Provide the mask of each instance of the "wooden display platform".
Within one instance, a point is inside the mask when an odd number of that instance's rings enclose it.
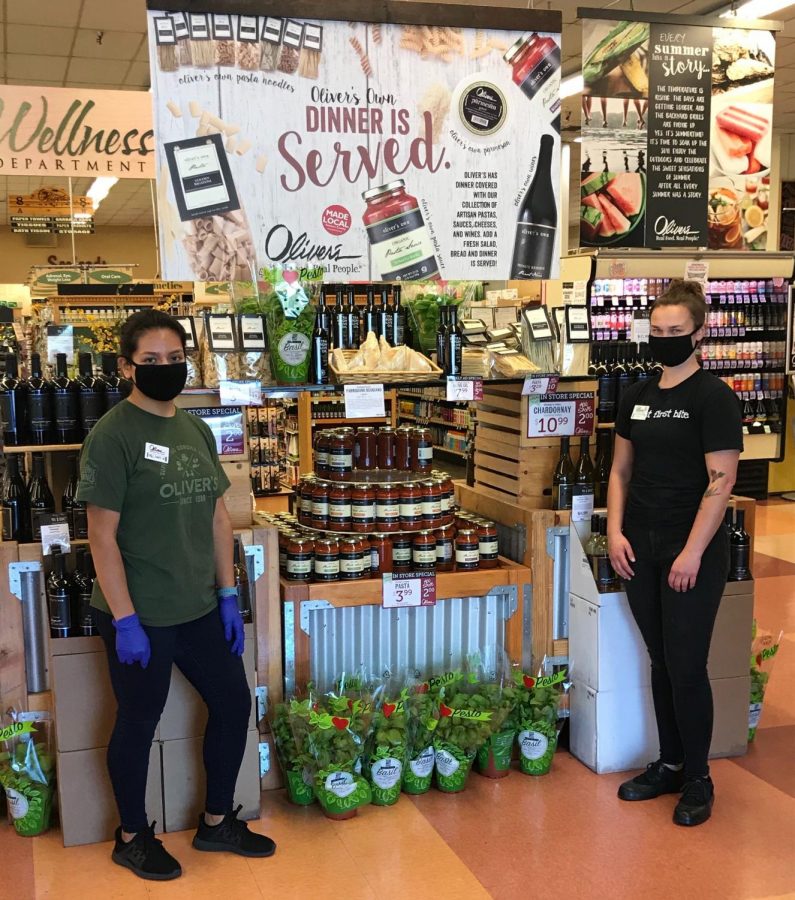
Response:
[[[382,583],[379,578],[348,582],[296,583],[280,578],[282,603],[295,603],[295,614],[289,618],[292,622],[291,633],[284,634],[284,646],[292,646],[294,654],[294,677],[296,686],[304,686],[310,678],[310,636],[301,629],[300,604],[307,602],[324,602],[333,607],[380,606],[382,601]],[[497,586],[517,586],[517,607],[515,613],[505,622],[505,649],[511,660],[522,660],[525,642],[528,637],[524,632],[525,612],[524,604],[525,590],[530,584],[530,572],[528,568],[501,557],[497,568],[463,572],[443,572],[437,574],[437,601],[455,598],[485,596]],[[285,630],[289,627],[287,620],[283,618]]]

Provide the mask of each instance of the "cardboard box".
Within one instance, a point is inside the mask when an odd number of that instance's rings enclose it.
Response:
[[[269,733],[261,734],[259,739],[260,790],[264,791],[275,790],[284,787],[283,775],[277,759],[273,735]]]
[[[175,666],[173,670],[169,692],[158,729],[159,740],[168,741],[204,736],[207,720],[207,709],[199,694]],[[252,693],[252,709],[248,729],[256,729],[256,703],[254,695],[256,684],[256,669],[255,664],[256,642],[253,625],[244,625],[246,637],[244,657],[243,657],[247,680]]]
[[[200,814],[204,811],[206,795],[205,786],[205,775],[202,756],[203,738],[195,737],[181,740],[166,741],[161,744],[162,750],[163,797],[165,830],[171,832],[195,828]],[[252,819],[260,817],[259,733],[254,729],[247,733],[246,748],[237,783],[233,806],[242,805],[240,819]]]
[[[659,744],[650,686],[625,686],[618,690],[598,692],[586,684],[574,681],[570,695],[570,750],[574,756],[599,774],[640,769],[659,757]],[[712,680],[715,715],[710,758],[739,756],[747,751],[748,709],[750,690],[750,676]]]
[[[65,847],[113,840],[115,829],[119,826],[119,817],[109,778],[106,759],[107,748],[103,748],[57,753],[57,775],[60,815],[63,843]],[[146,797],[147,814],[149,821],[156,820],[156,832],[162,833],[164,826],[162,783],[161,746],[158,742],[153,742],[150,755]]]

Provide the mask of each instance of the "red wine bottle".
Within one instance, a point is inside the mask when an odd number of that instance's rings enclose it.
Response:
[[[46,593],[49,615],[51,638],[62,638],[69,637],[72,623],[71,615],[70,588],[69,580],[66,575],[66,560],[59,546],[55,545],[51,548],[52,569],[46,581]]]
[[[117,353],[109,352],[103,352],[101,356],[102,375],[105,391],[105,403],[106,411],[110,410],[129,394],[125,385],[126,379],[121,378],[118,373]]]
[[[52,515],[55,511],[55,505],[54,498],[47,481],[44,469],[44,459],[42,453],[33,453],[32,458],[32,476],[29,487],[30,516],[32,540],[36,542],[41,541],[41,529],[43,517]]]
[[[67,361],[67,355],[59,352],[56,356],[56,376],[53,381],[56,442],[62,444],[78,443],[80,439],[78,397],[79,386],[68,376]]]
[[[15,453],[6,455],[6,476],[3,483],[2,498],[2,540],[23,543],[31,541],[29,498],[28,490],[19,472],[19,456]]]
[[[0,382],[0,423],[4,445],[11,446],[17,446],[26,443],[27,439],[26,421],[27,417],[27,384],[18,378],[18,359],[16,354],[10,353],[5,358],[5,372]]]
[[[514,279],[548,279],[551,274],[558,220],[556,204],[551,175],[554,140],[552,136],[544,134],[541,138],[535,173],[521,205],[517,222],[515,242],[510,277]]]
[[[51,382],[43,377],[40,354],[32,352],[30,366],[30,376],[27,381],[27,403],[28,423],[31,444],[39,446],[55,443],[55,433],[53,425],[53,386]]]
[[[94,375],[92,354],[87,352],[80,352],[78,358],[79,373],[78,384],[78,404],[81,435],[84,440],[106,410],[105,399],[105,385],[103,381]]]

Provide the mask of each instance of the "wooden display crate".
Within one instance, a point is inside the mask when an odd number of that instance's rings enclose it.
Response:
[[[483,400],[477,404],[477,427],[475,441],[475,476],[478,487],[495,499],[539,509],[550,509],[554,469],[560,454],[560,439],[532,439],[527,437],[528,400],[521,395],[522,385],[493,385],[485,383]],[[565,392],[595,392],[594,380],[565,382]]]
[[[294,603],[294,614],[289,619],[292,623],[288,634],[288,616],[283,618],[285,631],[284,642],[285,649],[289,648],[294,658],[294,681],[297,686],[304,686],[310,680],[310,637],[301,627],[300,606],[307,602],[323,602],[333,607],[380,606],[382,602],[382,579],[373,579],[350,582],[335,582],[311,584],[291,582],[281,578],[281,603]],[[530,572],[526,567],[501,557],[499,567],[474,571],[437,573],[437,600],[484,596],[497,586],[517,586],[517,609],[505,623],[505,649],[511,660],[522,660],[525,641],[525,611],[524,604],[525,588],[530,584]]]

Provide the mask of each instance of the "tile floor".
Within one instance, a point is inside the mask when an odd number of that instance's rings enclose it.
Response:
[[[109,862],[109,844],[63,849],[57,830],[37,839],[19,839],[8,826],[0,825],[0,898],[67,900],[224,897],[224,899],[279,897],[283,900],[431,900],[522,900],[543,894],[569,898],[673,898],[707,900],[760,900],[795,896],[795,618],[795,505],[776,500],[760,506],[757,516],[756,613],[761,628],[786,631],[757,739],[744,758],[713,763],[717,800],[713,820],[696,830],[677,829],[670,820],[674,797],[645,804],[623,805],[614,796],[622,775],[596,776],[564,752],[557,755],[552,775],[535,780],[514,775],[497,783],[473,776],[466,792],[455,797],[433,792],[413,800],[404,796],[394,809],[369,808],[350,822],[328,822],[316,808],[291,808],[281,792],[264,794],[262,819],[253,826],[273,836],[280,846],[273,860],[252,860],[195,853],[190,847],[191,833],[169,834],[165,843],[183,864],[183,878],[166,884],[146,883]]]

